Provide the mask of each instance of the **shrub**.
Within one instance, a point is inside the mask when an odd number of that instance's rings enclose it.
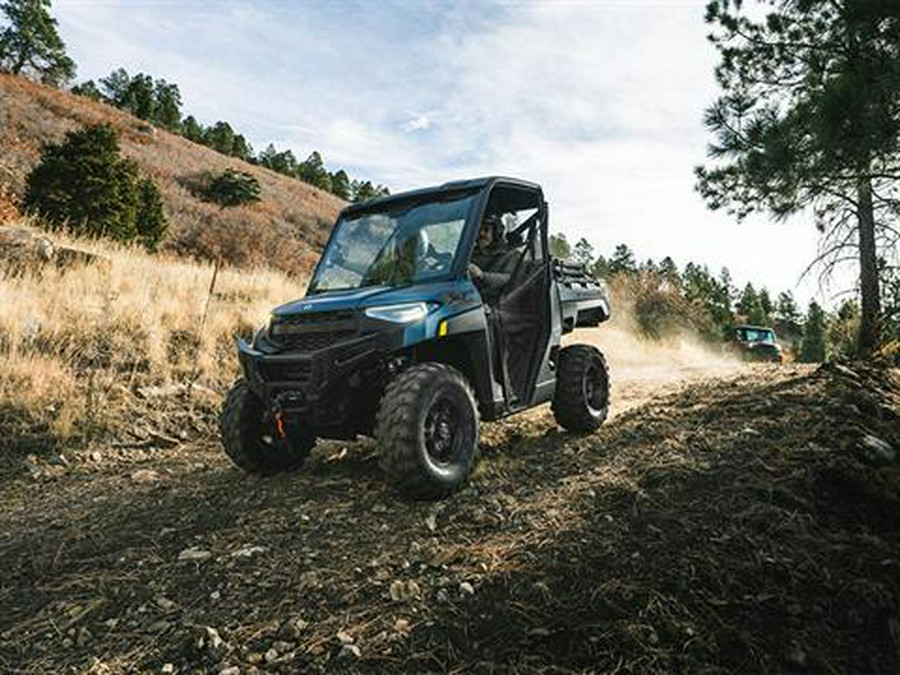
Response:
[[[249,173],[228,169],[221,174],[212,178],[205,190],[205,196],[207,200],[217,203],[224,207],[236,206],[260,201],[260,185],[257,179]]]
[[[28,176],[24,206],[54,225],[66,227],[75,233],[95,237],[106,237],[120,241],[140,240],[149,248],[154,248],[164,235],[167,225],[159,192],[152,180],[140,177],[136,163],[120,156],[117,131],[111,125],[94,125],[68,134],[62,143],[45,145],[40,162]]]

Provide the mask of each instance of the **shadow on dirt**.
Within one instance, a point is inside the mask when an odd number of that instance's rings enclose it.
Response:
[[[678,410],[664,402],[624,415],[600,436],[612,461],[590,467],[597,456],[591,447],[578,463],[576,486],[558,508],[571,510],[569,524],[538,548],[528,547],[507,564],[512,570],[484,576],[473,595],[439,611],[430,624],[414,631],[403,655],[407,671],[442,669],[448,662],[461,669],[568,672],[574,670],[641,672],[895,672],[900,659],[900,523],[900,471],[891,466],[894,494],[882,490],[885,468],[852,461],[857,482],[877,486],[864,492],[829,489],[823,478],[845,469],[862,425],[890,437],[894,416],[846,419],[846,402],[826,395],[826,380],[816,375],[753,388],[750,392],[722,396],[709,406],[709,393],[697,388],[679,396]]]
[[[55,434],[49,422],[26,408],[7,403],[0,405],[0,428],[3,432],[0,436],[0,483],[17,478],[28,471],[28,455],[50,457],[58,456],[59,451],[64,447],[64,440]]]
[[[84,474],[17,495],[17,505],[0,516],[0,556],[9,563],[0,583],[0,666],[40,672],[97,666],[158,672],[165,662],[184,670],[216,672],[229,665],[264,664],[270,672],[378,671],[567,672],[574,670],[642,672],[894,672],[900,656],[900,505],[888,489],[897,466],[866,463],[856,451],[861,432],[900,442],[889,407],[847,408],[853,390],[821,374],[768,383],[748,382],[697,385],[622,415],[595,435],[576,437],[549,428],[546,414],[485,428],[482,463],[469,488],[443,503],[403,502],[383,482],[371,444],[323,444],[304,473],[261,480],[230,468],[217,446],[186,448],[153,465],[140,479],[133,465],[120,475]],[[834,472],[880,487],[852,494],[835,487]],[[214,650],[196,635],[212,626],[222,641]]]

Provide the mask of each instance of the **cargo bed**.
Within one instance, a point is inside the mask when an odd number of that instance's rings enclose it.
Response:
[[[559,293],[563,332],[568,333],[578,327],[595,327],[610,318],[610,307],[605,284],[591,274],[584,264],[556,259],[553,262],[553,271]]]

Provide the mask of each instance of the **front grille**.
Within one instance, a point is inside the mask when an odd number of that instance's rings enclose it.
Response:
[[[353,338],[358,334],[355,330],[333,330],[335,331],[309,332],[281,335],[274,339],[281,348],[302,352],[310,352],[320,350]]]
[[[352,310],[341,310],[339,311],[323,312],[303,313],[283,316],[278,318],[278,323],[294,326],[309,326],[332,325],[336,323],[349,322],[354,322],[356,318],[356,313]]]
[[[295,382],[306,382],[311,379],[312,371],[312,361],[293,361],[284,363],[272,362],[265,363],[263,367],[263,371],[265,379],[271,382],[282,382],[286,381]]]
[[[277,318],[272,325],[269,337],[271,341],[282,349],[300,352],[311,352],[323,349],[356,337],[358,333],[356,312],[342,310],[340,311],[290,315]]]

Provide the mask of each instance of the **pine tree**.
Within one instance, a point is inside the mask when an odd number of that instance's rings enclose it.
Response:
[[[814,301],[810,301],[804,325],[804,331],[800,351],[800,361],[808,363],[825,361],[825,315],[823,309]]]
[[[213,126],[206,129],[204,136],[205,144],[211,148],[222,154],[230,155],[234,146],[235,133],[231,125],[223,121],[218,121]]]
[[[351,186],[349,178],[346,172],[342,168],[331,175],[332,193],[341,199],[349,202],[351,198]]]
[[[583,236],[575,245],[573,254],[574,260],[580,264],[590,267],[592,266],[594,258],[594,247]]]
[[[773,310],[773,305],[767,289],[763,286],[758,293],[759,306],[762,312],[764,325],[770,325],[771,321],[771,317]]]
[[[89,98],[96,101],[100,101],[102,98],[102,93],[93,80],[88,80],[72,87],[71,93]]]
[[[242,134],[235,134],[230,155],[246,161],[252,160],[253,155],[253,148]]]
[[[681,277],[677,265],[671,257],[667,256],[661,260],[659,267],[659,273],[664,282],[675,288],[681,288]]]
[[[182,103],[180,91],[177,84],[169,83],[159,78],[154,84],[153,95],[155,105],[151,121],[167,130],[175,132],[179,131],[181,123],[181,107]]]
[[[881,314],[878,255],[894,255],[898,234],[890,223],[899,217],[891,191],[900,173],[900,60],[896,51],[900,40],[900,2],[880,0],[786,0],[757,4],[756,8],[773,7],[769,13],[746,11],[739,0],[712,0],[707,7],[707,20],[713,27],[711,38],[722,58],[715,74],[724,93],[706,113],[706,124],[717,139],[708,152],[714,164],[697,168],[698,188],[712,209],[727,208],[739,218],[760,210],[780,219],[811,209],[824,239],[821,257],[827,269],[852,253],[857,256],[862,304],[859,349],[864,356],[878,345]]]
[[[798,332],[800,328],[800,314],[793,296],[788,290],[779,294],[776,305],[775,312],[780,324],[780,331],[789,334],[794,334]]]
[[[156,250],[159,243],[166,233],[168,224],[164,209],[162,197],[155,183],[150,178],[142,178],[138,184],[138,209],[136,217],[136,224],[137,236],[146,248],[152,251]]]
[[[0,70],[36,78],[47,85],[60,86],[73,78],[76,70],[75,63],[65,54],[65,46],[57,31],[57,21],[50,14],[51,0],[8,0],[0,5],[0,11],[9,23],[0,32]]]
[[[549,251],[552,256],[564,260],[568,260],[572,255],[572,249],[563,232],[558,234],[551,234],[549,237]]]
[[[618,274],[633,274],[637,272],[637,266],[635,262],[634,255],[629,247],[624,243],[616,246],[609,263],[609,272],[612,277]]]
[[[206,199],[217,203],[224,207],[232,207],[260,201],[261,186],[259,182],[251,173],[229,169],[212,179],[205,193]]]
[[[61,144],[52,144],[45,147],[40,162],[28,176],[24,204],[27,209],[38,214],[51,224],[67,227],[77,234],[127,241],[141,239],[150,247],[155,246],[165,233],[166,226],[161,201],[150,179],[141,180],[136,163],[120,156],[117,131],[111,125],[96,125],[68,133]]]
[[[194,142],[203,144],[205,141],[206,133],[204,127],[192,115],[188,115],[182,122],[181,127],[181,134],[186,138]]]
[[[750,324],[762,326],[767,323],[766,315],[761,305],[760,299],[758,294],[751,283],[747,283],[739,298],[737,305],[737,311],[744,316],[746,321]]]
[[[106,100],[117,107],[124,107],[128,94],[131,78],[127,71],[123,68],[119,68],[106,77],[100,79],[100,86]]]
[[[330,176],[325,168],[323,159],[318,151],[313,151],[306,160],[298,165],[296,169],[296,173],[297,177],[306,182],[326,191],[331,191],[331,181]],[[371,197],[378,196],[375,188],[371,187]]]

